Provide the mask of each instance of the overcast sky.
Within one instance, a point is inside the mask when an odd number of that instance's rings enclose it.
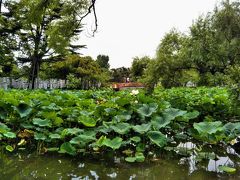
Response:
[[[213,10],[216,4],[220,2],[220,0],[97,0],[96,8],[98,19],[98,31],[93,38],[89,35],[94,24],[93,17],[86,20],[87,25],[81,37],[80,42],[87,45],[87,49],[83,49],[81,53],[92,56],[95,59],[98,54],[109,55],[111,68],[115,68],[124,66],[130,68],[133,57],[137,56],[141,57],[147,55],[154,58],[156,49],[164,35],[171,29],[174,27],[182,32],[186,32],[187,33],[194,19],[201,15]]]

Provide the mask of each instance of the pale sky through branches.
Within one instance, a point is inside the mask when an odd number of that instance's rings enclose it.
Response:
[[[115,68],[124,66],[130,68],[133,57],[137,56],[141,57],[147,55],[151,57],[155,56],[156,49],[164,35],[174,27],[182,32],[187,33],[194,20],[201,15],[213,10],[216,4],[220,4],[221,0],[97,0],[96,8],[98,19],[98,25],[99,23],[98,31],[94,37],[90,37],[91,29],[93,29],[94,22],[93,18],[86,19],[87,26],[85,27],[80,39],[80,43],[87,45],[87,49],[80,50],[83,55],[89,55],[95,58],[100,54],[108,55],[110,58],[110,62],[111,68]]]

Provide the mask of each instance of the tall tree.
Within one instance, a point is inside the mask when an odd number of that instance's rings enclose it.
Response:
[[[11,21],[15,25],[11,27],[18,30],[14,33],[19,49],[17,50],[18,60],[22,63],[31,63],[31,74],[29,77],[31,84],[31,88],[35,88],[36,79],[38,76],[41,63],[45,61],[56,60],[70,52],[77,52],[75,51],[83,46],[79,45],[73,45],[72,42],[77,39],[82,27],[82,19],[88,15],[93,10],[95,15],[95,0],[77,0],[79,1],[71,0],[67,1],[57,0],[21,0],[17,1],[6,1],[5,5],[8,10],[8,14],[12,15]]]
[[[143,75],[145,70],[146,69],[148,64],[150,63],[151,59],[150,57],[146,56],[140,58],[139,57],[135,57],[133,60],[131,67],[131,79],[132,77],[133,81],[136,81],[142,78]]]
[[[175,29],[172,29],[170,32],[165,35],[157,49],[156,55],[156,59],[150,63],[145,73],[145,83],[151,88],[160,81],[162,86],[169,88],[169,87],[176,86],[182,86],[183,84],[180,80],[185,70],[191,69],[191,64],[185,61],[185,50],[186,46],[188,43],[188,37],[187,37],[183,34],[182,34]]]
[[[109,56],[105,55],[98,55],[96,61],[102,69],[103,68],[104,68],[108,70],[110,67],[109,60]]]

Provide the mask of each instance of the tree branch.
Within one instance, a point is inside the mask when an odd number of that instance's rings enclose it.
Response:
[[[93,37],[95,33],[96,33],[98,25],[98,22],[96,10],[95,8],[96,0],[91,0],[91,3],[89,7],[88,6],[88,11],[82,16],[80,16],[79,22],[81,23],[83,19],[89,15],[92,11],[93,10],[94,17],[95,21],[95,29],[93,31]]]

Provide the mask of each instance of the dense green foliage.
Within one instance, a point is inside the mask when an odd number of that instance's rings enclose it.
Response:
[[[172,105],[172,107],[180,109],[189,111],[196,110],[200,112],[202,116],[206,116],[210,117],[210,116],[216,120],[229,117],[233,116],[237,113],[235,108],[233,108],[234,104],[234,100],[232,99],[236,97],[231,95],[230,91],[226,88],[222,88],[216,87],[212,88],[201,87],[197,88],[183,88],[161,89],[157,89],[155,90],[155,94],[158,98],[162,100],[167,101]]]
[[[94,6],[95,0],[82,0],[74,1],[48,0],[44,1],[40,0],[21,0],[19,1],[7,0],[0,4],[2,9],[4,6],[4,11],[0,12],[0,30],[1,36],[0,40],[1,44],[0,49],[1,54],[0,59],[0,64],[2,60],[5,66],[13,61],[13,57],[21,63],[31,65],[31,69],[29,74],[29,80],[33,89],[35,86],[35,81],[38,76],[40,67],[43,62],[57,60],[69,53],[77,53],[77,50],[85,46],[80,45],[75,42],[78,38],[82,27],[82,19],[88,15],[93,10],[95,12]]]
[[[207,14],[196,19],[190,28],[188,34],[184,34],[174,29],[173,29],[164,36],[157,49],[156,58],[149,63],[145,73],[144,80],[151,88],[156,84],[160,82],[162,86],[167,88],[172,87],[177,87],[186,86],[187,82],[191,82],[197,86],[212,86],[235,85],[239,86],[239,74],[240,58],[239,54],[240,34],[240,1],[231,1],[226,0],[221,2],[221,4],[217,6],[214,11]]]
[[[199,89],[185,89],[185,94],[183,89],[168,91],[156,91],[156,94],[152,96],[146,96],[143,92],[137,93],[133,93],[126,91],[115,92],[111,90],[95,91],[20,91],[13,90],[9,91],[0,91],[1,98],[0,103],[0,134],[1,144],[8,152],[16,151],[20,148],[24,148],[36,150],[40,153],[55,151],[72,155],[90,153],[102,153],[112,151],[118,154],[124,154],[126,162],[143,162],[146,156],[151,156],[156,153],[177,149],[180,142],[194,141],[198,141],[200,147],[206,144],[222,144],[226,146],[230,141],[235,139],[240,133],[240,128],[239,124],[231,113],[231,108],[233,103],[227,90],[225,89],[211,89],[201,88]],[[196,152],[199,156],[203,152],[200,150]]]
[[[67,88],[72,89],[84,89],[95,88],[104,83],[109,79],[109,72],[107,69],[101,68],[97,62],[93,60],[90,56],[83,57],[76,55],[69,55],[62,61],[57,62],[53,63],[44,63],[42,67],[42,73],[40,73],[41,78],[44,79],[49,79],[53,78],[58,79],[62,79],[66,81],[68,80]]]

